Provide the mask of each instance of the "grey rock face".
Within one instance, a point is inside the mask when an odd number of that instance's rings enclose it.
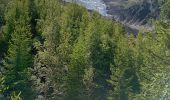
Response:
[[[104,0],[105,4],[106,3],[108,11],[108,15],[109,14],[113,15],[114,19],[125,23],[141,25],[149,24],[150,19],[154,19],[159,18],[159,7],[160,1],[158,0]]]
[[[109,15],[112,15],[113,19],[121,23],[128,29],[130,33],[137,33],[139,29],[140,30],[145,31],[150,31],[154,29],[153,22],[151,21],[159,18],[160,9],[161,1],[163,0],[103,0],[104,2],[107,6],[107,10]]]

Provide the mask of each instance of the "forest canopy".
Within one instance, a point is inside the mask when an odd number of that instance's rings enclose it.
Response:
[[[158,100],[156,99],[164,100],[170,99],[170,72],[169,74],[170,66],[170,2],[167,0],[161,1],[161,12],[160,19],[155,21],[155,29],[147,33],[141,31],[135,36],[126,32],[124,26],[117,22],[102,16],[96,12],[89,11],[85,8],[73,3],[67,3],[61,0],[0,0],[0,99],[5,100]]]

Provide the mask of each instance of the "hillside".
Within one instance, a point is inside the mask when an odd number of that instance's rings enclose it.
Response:
[[[128,32],[132,33],[131,32],[136,34],[139,30],[145,30],[146,32],[150,31],[154,29],[153,22],[155,20],[159,19],[160,13],[161,0],[123,0],[103,0],[105,1],[99,0],[77,0],[78,4],[81,5],[85,6],[88,9],[96,11],[100,13],[102,15],[111,18],[111,17],[118,22],[119,22],[125,26]],[[72,0],[65,0],[68,2],[72,2]]]
[[[104,0],[105,2],[108,6],[108,14],[110,14],[114,16],[118,16],[114,18],[121,21],[124,21],[124,23],[131,23],[131,24],[135,23],[141,25],[142,25],[146,24],[149,20],[151,18],[155,19],[159,17],[160,7],[160,5],[158,1],[142,0],[144,1],[140,0],[141,1],[134,0],[136,1],[132,0]]]
[[[148,1],[144,0],[79,0],[75,2],[59,0],[0,0],[0,100],[170,100],[170,0],[165,0],[162,2],[155,0]],[[128,33],[130,32],[137,33],[134,35]]]
[[[158,19],[160,14],[160,1],[152,0],[120,0],[104,0],[107,6],[108,14],[113,15],[113,18],[118,21],[119,21],[124,24],[130,26],[132,28],[138,29],[139,30],[143,28],[148,28],[148,29],[148,30],[152,30],[152,24],[153,26],[152,20]],[[148,26],[149,27],[151,28],[149,29]]]

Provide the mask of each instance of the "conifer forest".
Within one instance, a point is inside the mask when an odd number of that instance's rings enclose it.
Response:
[[[0,100],[170,100],[170,0],[0,0]]]

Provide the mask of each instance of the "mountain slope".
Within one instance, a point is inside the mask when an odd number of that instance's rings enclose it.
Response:
[[[139,29],[140,30],[150,31],[153,30],[152,22],[152,18],[154,20],[159,18],[160,6],[162,0],[102,0],[77,0],[76,2],[80,5],[85,6],[87,9],[96,11],[100,13],[102,15],[108,17],[110,17],[124,25],[127,29],[128,32],[133,33],[137,33]],[[73,2],[70,0],[65,0],[65,1],[69,2]]]
[[[114,19],[132,28],[139,30],[143,29],[152,30],[152,24],[151,20],[159,18],[160,6],[160,0],[104,0],[107,6],[108,14],[112,15]]]

